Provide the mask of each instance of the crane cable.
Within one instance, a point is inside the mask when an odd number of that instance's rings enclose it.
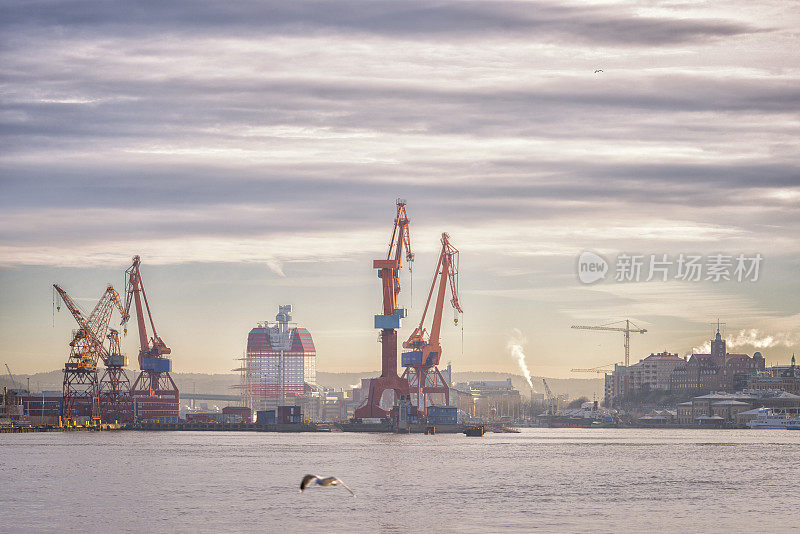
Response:
[[[462,313],[461,322],[461,349],[462,363],[463,365],[464,347],[464,326],[463,315]]]

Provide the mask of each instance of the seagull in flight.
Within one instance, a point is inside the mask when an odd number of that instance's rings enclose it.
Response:
[[[595,73],[599,73],[604,71],[602,69],[598,69],[593,72]]]
[[[319,486],[327,487],[328,486],[338,486],[340,485],[346,489],[354,498],[355,496],[354,492],[349,487],[336,477],[333,476],[324,478],[315,475],[307,474],[302,479],[299,492],[303,492],[311,483],[315,483]]]

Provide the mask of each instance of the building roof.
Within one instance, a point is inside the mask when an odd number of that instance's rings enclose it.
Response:
[[[798,399],[800,396],[782,390],[772,389],[767,390],[746,390],[733,393],[721,392],[713,392],[702,396],[694,397],[694,399],[704,399],[724,401],[728,400],[733,401],[740,399],[753,399],[757,400],[770,399]]]
[[[726,400],[724,401],[716,402],[711,405],[715,406],[749,406],[749,403],[735,400]]]
[[[648,356],[643,359],[641,359],[639,363],[650,360],[664,361],[668,361],[685,362],[684,358],[677,355],[679,354],[674,354],[666,352],[661,353],[652,353]]]
[[[270,335],[270,330],[275,330],[275,328],[256,327],[251,330],[248,336],[247,351],[263,351],[282,350],[277,347],[274,347]],[[289,328],[290,341],[288,351],[310,353],[315,352],[315,346],[310,333],[306,328]]]
[[[708,394],[696,397],[693,398],[698,399],[708,399],[712,400],[716,399],[723,400],[728,400],[736,398],[742,398],[750,396],[743,393],[739,394],[735,394],[724,392],[713,392]]]

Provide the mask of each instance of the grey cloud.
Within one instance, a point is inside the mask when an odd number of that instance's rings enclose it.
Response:
[[[800,184],[796,153],[792,150],[800,92],[790,75],[768,77],[734,69],[728,74],[676,67],[641,73],[634,70],[651,58],[635,60],[601,77],[579,74],[593,59],[559,60],[556,71],[529,77],[494,64],[508,47],[521,43],[590,43],[579,50],[591,58],[594,46],[618,44],[688,47],[683,43],[736,36],[754,29],[738,23],[692,19],[646,19],[617,7],[586,8],[512,2],[232,4],[92,4],[69,2],[5,6],[1,75],[5,91],[0,119],[0,207],[33,211],[72,206],[76,214],[56,227],[0,229],[0,241],[42,243],[84,235],[125,239],[191,235],[252,236],[265,232],[316,231],[337,224],[340,228],[366,229],[385,219],[394,196],[408,196],[421,220],[457,223],[511,221],[515,224],[624,216],[646,219],[650,216],[753,228],[765,236],[770,223],[796,228],[798,216],[788,203],[764,200],[764,192]],[[408,72],[386,74],[379,68],[349,79],[316,63],[294,67],[290,58],[273,68],[273,56],[259,51],[267,36],[305,37],[322,32],[355,46],[362,35],[381,36],[368,44],[370,61],[379,61],[384,51],[404,46],[402,39],[437,41],[426,52],[435,54],[439,43],[459,48],[459,77],[428,79],[431,66],[423,52],[400,58]],[[285,126],[377,135],[366,140],[287,139],[265,133],[244,136],[244,130]],[[242,157],[163,156],[145,153],[150,148],[242,149]],[[81,209],[111,208],[141,214],[140,221],[81,219]],[[218,36],[244,40],[256,52],[219,52],[203,39]],[[484,36],[504,41],[495,54],[472,60],[470,53]],[[175,219],[145,218],[152,209],[179,214]],[[275,213],[246,212],[247,206],[274,207]],[[528,154],[537,142],[558,148]],[[282,149],[295,155],[281,159],[269,155]],[[316,50],[293,50],[289,55],[313,55]],[[341,152],[354,158],[340,161],[329,155]],[[434,69],[448,70],[448,60],[439,60]],[[250,151],[260,153],[258,161],[246,161]],[[476,156],[468,151],[493,146]],[[517,60],[513,68],[535,64]]]
[[[286,125],[360,129],[401,133],[423,126],[426,135],[447,134],[481,137],[512,136],[556,139],[580,136],[639,140],[672,138],[699,141],[730,135],[745,128],[738,120],[738,113],[785,114],[788,110],[800,108],[800,88],[785,81],[754,83],[744,80],[724,83],[699,77],[686,77],[615,92],[609,89],[571,86],[567,81],[559,88],[475,90],[434,90],[369,87],[330,83],[260,83],[247,87],[209,87],[204,83],[142,84],[132,80],[126,89],[141,96],[135,100],[115,100],[86,104],[12,102],[4,105],[5,119],[0,118],[0,127],[6,152],[29,151],[33,140],[41,150],[51,146],[78,148],[93,140],[112,139],[119,141],[149,138],[164,144],[191,136],[196,144],[219,144],[229,134],[213,131],[223,125],[234,131],[247,127]],[[669,122],[656,126],[649,124],[657,113],[728,113],[727,120],[692,124],[690,128],[671,128]],[[762,118],[764,134],[779,127]],[[95,86],[88,80],[76,84],[76,92]]]
[[[202,31],[208,33],[242,31],[252,34],[342,32],[413,38],[468,37],[510,35],[528,38],[580,41],[613,45],[659,46],[764,31],[753,26],[722,20],[641,17],[625,9],[607,6],[583,7],[578,4],[570,6],[558,2],[462,1],[428,2],[424,1],[382,2],[363,0],[342,0],[337,2],[317,1],[291,2],[248,2],[226,3],[212,1],[178,2],[27,2],[0,9],[0,20],[5,20],[5,26],[46,26],[60,29],[97,30],[113,33],[153,33],[181,31]]]

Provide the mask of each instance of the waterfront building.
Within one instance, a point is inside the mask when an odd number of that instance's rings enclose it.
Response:
[[[607,407],[613,407],[617,399],[625,398],[631,392],[632,384],[628,366],[615,364],[613,372],[605,375],[605,403]]]
[[[686,359],[666,351],[656,354],[652,353],[648,356],[637,363],[628,367],[629,383],[629,387],[634,390],[663,390],[665,391],[670,389],[670,377],[673,370],[678,367],[687,365]]]
[[[677,404],[676,409],[676,421],[678,425],[685,426],[690,426],[693,422],[693,403],[690,401]]]
[[[711,352],[707,354],[693,354],[684,365],[678,365],[671,371],[669,379],[669,390],[679,392],[729,390],[742,389],[748,387],[749,378],[765,368],[765,362],[761,353],[757,352],[751,357],[745,354],[733,354],[727,352],[725,340],[721,336],[718,329],[715,336],[711,343]]]
[[[677,369],[684,369],[686,365],[686,359],[666,351],[659,353],[652,353],[637,363],[629,366],[616,364],[612,373],[605,375],[605,405],[611,408],[614,404],[614,399],[620,399],[634,393],[656,390],[669,391],[673,372]]]
[[[243,405],[254,411],[264,410],[295,402],[296,398],[312,391],[316,383],[316,353],[313,340],[309,331],[291,322],[292,305],[281,305],[275,323],[269,322],[259,323],[248,335],[247,348],[242,367],[236,370],[240,372],[240,384],[236,387],[240,389]]]
[[[694,397],[690,403],[681,403],[677,407],[678,416],[677,423],[683,425],[743,425],[747,419],[741,416],[748,413],[755,417],[758,408],[768,408],[778,411],[796,413],[800,412],[800,396],[779,390],[744,390],[735,392],[714,392],[700,396]],[[687,411],[691,403],[691,412]]]
[[[796,365],[795,356],[792,354],[791,365],[787,366],[774,366],[749,378],[748,385],[748,389],[761,390],[779,389],[796,395],[800,395],[800,369]]]
[[[643,426],[652,427],[661,427],[674,425],[677,420],[677,412],[673,410],[653,410],[637,419],[638,423]]]

